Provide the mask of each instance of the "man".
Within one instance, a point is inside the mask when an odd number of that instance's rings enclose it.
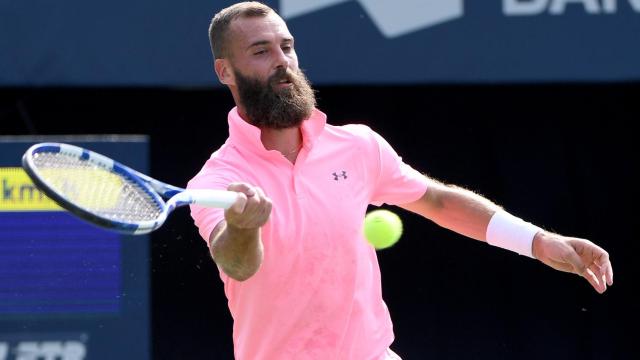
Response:
[[[458,187],[446,185],[426,177],[405,164],[385,140],[366,126],[352,125],[337,127],[326,124],[326,116],[315,108],[314,93],[299,67],[293,38],[283,20],[269,7],[254,1],[234,5],[219,12],[212,21],[210,35],[217,77],[229,88],[237,106],[229,112],[229,138],[189,183],[189,188],[226,189],[240,193],[236,203],[227,211],[192,206],[192,215],[220,271],[234,322],[234,351],[237,359],[399,359],[389,348],[393,340],[391,319],[381,295],[380,273],[374,249],[364,241],[361,228],[368,204],[393,204],[418,214],[458,233],[535,258],[556,269],[575,273],[583,277],[601,294],[613,282],[612,267],[606,252],[588,240],[566,237],[548,232],[509,214],[485,198]]]

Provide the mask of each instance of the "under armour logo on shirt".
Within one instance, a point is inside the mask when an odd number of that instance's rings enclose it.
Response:
[[[334,180],[337,181],[338,181],[342,178],[343,179],[347,179],[347,175],[346,171],[343,171],[339,172],[333,172],[332,175],[334,176]]]

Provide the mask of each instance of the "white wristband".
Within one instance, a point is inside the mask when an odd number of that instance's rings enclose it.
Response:
[[[542,229],[508,213],[500,210],[495,213],[492,217],[487,228],[486,235],[486,240],[488,244],[510,250],[520,254],[534,258],[532,251],[532,244],[534,236]]]

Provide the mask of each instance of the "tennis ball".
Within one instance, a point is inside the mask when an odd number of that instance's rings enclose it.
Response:
[[[398,215],[388,210],[382,209],[369,212],[365,217],[364,222],[364,234],[367,241],[373,245],[377,249],[384,249],[393,245],[398,241],[402,234],[403,230],[402,222]]]

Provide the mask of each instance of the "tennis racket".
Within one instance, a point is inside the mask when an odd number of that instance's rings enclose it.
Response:
[[[38,143],[29,148],[23,156],[22,163],[24,169],[36,186],[60,206],[84,220],[107,229],[127,234],[146,234],[161,227],[170,213],[177,207],[193,204],[210,207],[228,208],[237,200],[237,192],[199,189],[188,190],[163,183],[100,154],[73,145],[58,143]]]

